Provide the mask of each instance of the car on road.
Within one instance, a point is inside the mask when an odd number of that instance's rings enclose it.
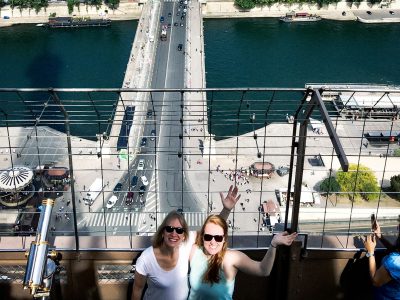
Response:
[[[113,190],[114,195],[115,194],[118,194],[122,189],[122,185],[123,187],[122,182],[121,184],[120,182],[116,184]]]
[[[277,169],[277,174],[282,177],[283,176],[288,174],[290,169],[288,167],[284,167],[282,166]]]
[[[167,28],[171,28],[171,23],[168,23]]]
[[[178,23],[176,22],[175,21],[174,26],[178,26]]]
[[[182,15],[181,18],[181,20],[184,20],[185,16]]]
[[[134,193],[130,191],[130,192],[127,193],[127,195],[125,203],[127,205],[132,205],[133,203],[133,199]]]
[[[180,23],[180,26],[183,27],[185,25],[182,23]]]
[[[143,147],[145,147],[147,144],[147,137],[143,137],[141,141],[141,142],[140,146]]]
[[[176,16],[180,16],[180,12],[178,11],[176,14]]]
[[[150,108],[147,112],[146,117],[148,119],[152,117],[153,116],[153,112]]]
[[[141,175],[141,180],[144,186],[147,186],[149,183],[147,177],[143,175],[142,177]]]
[[[178,48],[177,49],[178,51],[182,51],[183,45],[182,44],[178,44]]]
[[[160,18],[160,22],[164,22],[164,16],[161,16]]]
[[[108,209],[112,208],[116,203],[118,199],[118,197],[114,195],[107,201],[106,208],[107,206],[107,210]]]
[[[143,185],[142,185],[139,190],[139,195],[142,196],[143,196],[146,190],[146,187]]]
[[[134,187],[137,185],[138,180],[138,176],[133,176],[131,180],[131,186]]]
[[[153,142],[155,140],[156,132],[156,131],[154,128],[151,132],[151,138],[150,138]]]
[[[168,14],[168,17],[172,17],[172,13],[170,11]]]
[[[144,170],[145,165],[145,161],[144,159],[140,159],[138,163],[137,171],[138,170]]]

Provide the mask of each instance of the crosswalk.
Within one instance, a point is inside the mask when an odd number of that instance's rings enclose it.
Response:
[[[189,227],[198,227],[202,226],[204,222],[208,215],[207,213],[201,212],[184,212],[183,214],[186,220]],[[161,223],[162,221],[168,213],[160,213],[159,212],[158,217]]]
[[[160,225],[168,213],[169,212],[156,212],[159,205],[157,205],[157,194],[154,192],[155,188],[154,175],[149,180],[148,191],[145,196],[146,198],[146,206],[139,211],[128,211],[128,210],[120,212],[109,210],[91,213],[77,223],[79,226],[90,227],[122,227],[126,226],[133,227],[136,232],[153,232],[156,230],[156,226]],[[184,215],[189,227],[197,229],[199,227],[201,227],[208,214],[204,212],[183,212]]]
[[[87,227],[102,226],[128,226],[138,224],[140,220],[144,218],[143,213],[132,212],[130,213],[116,212],[118,213],[110,212],[101,212],[97,213],[91,213],[82,224]]]
[[[138,226],[139,228],[143,227],[147,228],[149,224],[150,224],[154,217],[157,218],[157,224],[161,224],[165,217],[169,213],[165,212],[160,213],[144,212],[111,212],[107,211],[107,212],[92,213],[83,221],[81,225],[88,227],[101,227],[108,226],[112,227],[127,226]],[[202,212],[185,212],[184,215],[189,227],[201,227],[206,218],[207,214]]]

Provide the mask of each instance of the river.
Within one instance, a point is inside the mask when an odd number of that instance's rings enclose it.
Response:
[[[364,24],[353,21],[337,21],[323,20],[318,22],[298,23],[283,23],[274,18],[247,18],[243,19],[204,19],[207,87],[304,87],[305,83],[351,83],[400,84],[400,24]],[[137,21],[113,22],[110,28],[55,29],[43,28],[28,24],[0,28],[0,87],[12,87],[107,88],[116,88],[121,87],[129,55],[137,26]],[[224,131],[225,124],[220,127],[214,126],[211,131],[221,136],[235,134],[236,130],[231,127],[229,132]],[[251,129],[252,123],[238,130],[242,132]],[[215,115],[214,121],[220,117]]]

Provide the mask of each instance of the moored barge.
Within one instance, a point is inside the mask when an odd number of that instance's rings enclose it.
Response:
[[[111,20],[106,18],[99,19],[83,18],[61,17],[51,17],[46,25],[51,28],[59,28],[80,27],[103,27],[110,26],[111,24]]]
[[[288,13],[284,16],[280,18],[279,19],[279,20],[287,23],[296,22],[312,22],[321,20],[321,17],[317,15],[303,12],[297,13],[293,12],[289,12],[291,13]]]

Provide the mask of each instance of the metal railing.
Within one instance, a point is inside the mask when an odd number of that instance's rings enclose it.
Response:
[[[262,88],[154,90],[146,89],[0,89],[0,151],[1,223],[2,249],[23,249],[34,237],[39,207],[42,199],[53,195],[56,200],[50,223],[51,242],[56,248],[73,249],[143,249],[142,236],[151,236],[170,209],[182,209],[191,227],[197,230],[209,213],[217,213],[221,208],[219,192],[225,192],[231,184],[238,184],[242,197],[229,219],[231,247],[263,247],[265,239],[277,230],[295,230],[308,236],[308,247],[327,248],[357,248],[356,236],[370,231],[370,214],[376,214],[386,233],[395,235],[399,211],[398,192],[391,190],[390,179],[398,173],[400,123],[397,99],[398,89],[332,86],[312,86],[312,89]],[[349,166],[348,178],[358,183],[338,192],[336,183],[346,177],[340,172]],[[123,130],[125,110],[133,105],[134,115],[131,125]],[[360,186],[365,173],[375,177],[374,188]],[[19,178],[15,167],[25,167],[33,172],[29,178]],[[91,191],[90,187],[97,177],[103,182],[98,191]],[[353,104],[363,98],[373,103],[367,106]],[[84,205],[88,193],[95,198],[92,205]],[[207,99],[192,97],[187,101],[188,92],[192,95],[207,95]],[[118,181],[122,183],[122,190],[113,190]],[[130,94],[137,94],[136,100],[124,99]],[[143,170],[137,165],[142,158],[145,164]],[[290,200],[294,190],[294,206]],[[208,110],[206,116],[203,109],[205,104]],[[133,176],[139,176],[134,184]],[[142,178],[147,177],[148,185]]]

